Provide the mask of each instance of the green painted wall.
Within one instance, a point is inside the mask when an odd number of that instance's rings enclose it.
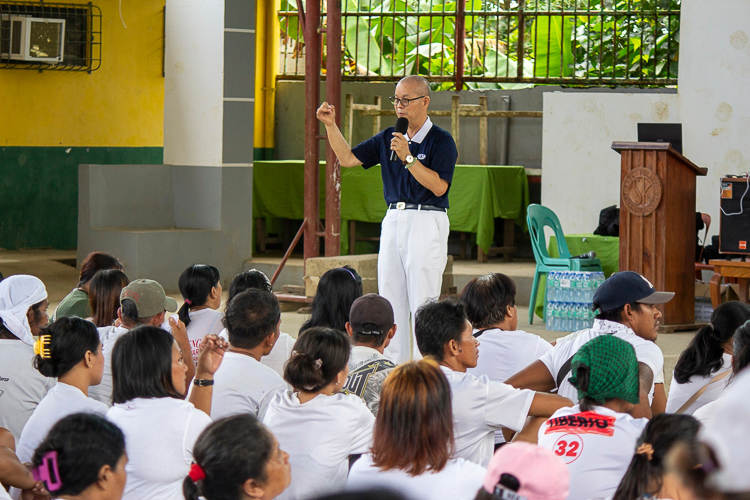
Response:
[[[72,249],[77,246],[78,203],[78,164],[163,164],[163,147],[1,147],[0,154],[0,249],[39,248]]]

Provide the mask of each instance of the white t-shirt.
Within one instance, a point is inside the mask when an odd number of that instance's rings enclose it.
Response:
[[[122,404],[116,404],[107,412],[107,418],[120,427],[125,436],[128,461],[126,466],[127,480],[122,500],[142,500],[149,499],[172,500],[183,500],[182,483],[189,471],[193,459],[192,452],[194,444],[201,433],[211,422],[210,417],[187,401],[167,397],[150,399],[137,398]]]
[[[104,356],[104,368],[101,384],[89,388],[89,397],[106,404],[108,406],[112,406],[112,395],[113,385],[111,356],[116,340],[129,331],[127,328],[111,326],[97,328],[102,346],[102,352]]]
[[[491,381],[485,376],[477,377],[467,373],[454,371],[444,366],[440,366],[447,378],[451,389],[455,444],[454,457],[463,458],[486,467],[491,460],[494,450],[494,432],[502,427],[520,431],[524,424],[534,397],[534,391],[516,389],[504,383]]]
[[[570,489],[568,500],[582,500],[612,498],[633,457],[637,440],[648,422],[645,418],[635,419],[628,414],[618,413],[605,407],[595,406],[591,412],[582,412],[579,406],[560,408],[540,428],[538,436],[538,445],[554,452],[567,464],[570,474]]]
[[[377,487],[390,489],[399,492],[411,500],[433,500],[442,498],[454,500],[473,500],[482,484],[487,470],[478,464],[459,458],[450,460],[442,470],[436,473],[428,471],[418,476],[412,476],[401,470],[393,469],[385,471],[381,470],[374,465],[370,454],[365,454],[358,460],[354,464],[350,470],[346,489],[352,491],[363,490]]]
[[[280,448],[290,454],[292,480],[289,488],[277,498],[281,500],[302,500],[345,489],[349,455],[367,453],[371,445],[375,418],[361,399],[357,396],[338,393],[331,396],[319,395],[304,404],[300,403],[297,393],[287,390],[275,394],[262,419],[278,440]]]
[[[674,378],[674,371],[673,373],[666,408],[666,413],[675,413],[697,392],[707,385],[707,388],[700,397],[687,408],[683,413],[687,415],[693,415],[696,410],[720,397],[726,387],[729,380],[729,376],[710,384],[709,383],[715,376],[731,371],[732,355],[725,353],[722,357],[722,365],[720,369],[706,376],[693,376],[687,383],[683,384],[678,383]]]
[[[664,359],[661,349],[653,342],[638,337],[632,329],[620,323],[596,319],[591,329],[576,332],[576,335],[567,337],[557,344],[539,360],[547,367],[553,379],[557,379],[558,373],[564,364],[585,344],[599,335],[611,334],[631,344],[635,350],[636,357],[639,363],[643,363],[652,370],[654,377],[654,383],[660,383],[659,379],[663,381],[663,371]],[[574,404],[578,402],[577,389],[571,385],[569,381],[570,375],[566,375],[558,390],[558,394],[572,400]],[[653,398],[653,384],[649,392],[650,402]]]
[[[190,322],[186,327],[188,339],[191,347],[194,363],[197,363],[199,352],[199,347],[202,340],[207,334],[219,335],[224,328],[222,322],[224,314],[220,311],[208,308],[198,310],[189,312]]]
[[[59,381],[47,394],[39,404],[25,426],[17,445],[16,453],[21,463],[30,462],[37,447],[44,439],[49,431],[58,421],[67,416],[76,413],[90,413],[105,416],[109,406],[86,396],[79,388]]]
[[[12,500],[8,493],[0,483],[0,500]]]
[[[267,355],[262,357],[260,363],[271,368],[283,378],[285,364],[288,360],[296,340],[288,334],[281,332],[271,352]],[[223,329],[218,335],[229,343],[229,338],[227,330]]]
[[[26,344],[20,340],[8,339],[0,339],[0,427],[7,428],[18,442],[25,424],[49,389],[55,385],[55,379],[44,377],[33,366],[34,351],[32,346]]]
[[[539,336],[519,330],[513,331],[505,331],[494,328],[484,331],[477,339],[480,343],[478,348],[479,352],[477,367],[468,369],[467,372],[476,376],[487,375],[491,381],[503,382],[535,361],[552,349],[552,345]]]
[[[211,409],[211,417],[213,421],[232,415],[243,413],[250,413],[257,417],[261,406],[265,406],[271,398],[267,397],[278,390],[287,390],[287,385],[281,377],[272,369],[262,364],[249,355],[232,352],[226,352],[220,366],[214,376],[214,382]]]
[[[718,411],[721,407],[723,400],[723,395],[712,401],[707,403],[696,410],[692,415],[696,419],[701,423],[704,427],[710,424],[715,417]]]

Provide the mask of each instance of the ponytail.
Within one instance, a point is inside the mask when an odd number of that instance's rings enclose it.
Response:
[[[586,394],[588,392],[590,380],[590,368],[585,365],[579,365],[576,370],[575,376],[576,380],[576,387],[580,393]],[[579,399],[579,406],[582,412],[592,411],[594,406],[601,403],[587,396],[585,396]]]
[[[199,489],[198,485],[187,475],[184,480],[182,489],[185,500],[198,500],[202,496]]]
[[[99,335],[93,323],[74,316],[72,317],[63,317],[41,329],[39,339],[35,344],[35,356],[33,360],[34,366],[44,377],[57,378],[67,373],[84,359],[87,352],[97,353],[100,345]]]
[[[732,377],[734,377],[741,371],[750,365],[750,322],[747,322],[738,328],[734,336],[733,345],[733,355],[732,368],[733,372]]]
[[[697,435],[700,424],[694,417],[682,414],[660,414],[650,420],[636,443],[635,453],[614,495],[613,500],[634,500],[657,495],[662,487],[664,475],[666,471],[666,456],[674,444],[678,442],[684,443],[697,460]]]
[[[187,326],[190,322],[189,312],[192,307],[205,305],[211,290],[219,285],[220,277],[218,269],[213,266],[200,264],[191,266],[183,271],[178,280],[178,286],[182,296],[185,301],[178,311],[178,318]]]
[[[346,368],[349,359],[351,344],[347,335],[340,331],[325,327],[313,327],[301,333],[293,349],[292,354],[284,369],[284,378],[296,391],[318,392],[333,381],[340,372]]]
[[[731,340],[736,330],[750,318],[750,307],[740,302],[732,301],[720,305],[712,314],[710,323],[699,330],[687,347],[680,355],[674,369],[674,379],[681,384],[688,383],[693,376],[709,376],[717,371],[722,367],[724,350],[724,345]]]

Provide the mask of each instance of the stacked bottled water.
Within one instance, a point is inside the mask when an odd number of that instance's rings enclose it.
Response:
[[[592,310],[594,293],[605,279],[604,274],[600,272],[557,271],[548,273],[547,278],[546,329],[553,331],[574,331],[591,328],[596,313]]]

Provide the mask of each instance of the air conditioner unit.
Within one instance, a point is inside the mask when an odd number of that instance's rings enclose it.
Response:
[[[65,19],[59,19],[27,17],[10,15],[10,40],[9,55],[10,59],[17,60],[51,63],[61,63],[64,57]]]

